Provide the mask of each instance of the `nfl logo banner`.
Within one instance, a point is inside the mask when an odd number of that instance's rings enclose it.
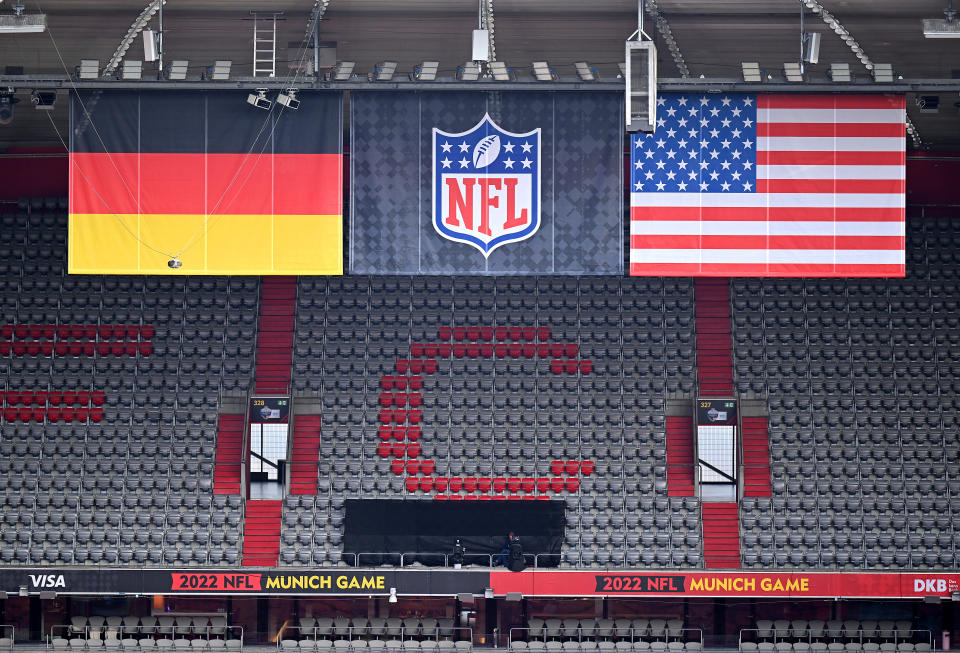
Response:
[[[499,246],[529,238],[537,231],[540,224],[540,128],[524,134],[503,131],[486,115],[474,128],[466,132],[452,134],[433,128],[433,173],[434,184],[433,224],[441,237],[475,246],[486,258]]]
[[[355,274],[619,274],[623,272],[622,143],[622,97],[615,93],[498,92],[369,92],[356,92],[351,99],[351,202],[349,267]]]

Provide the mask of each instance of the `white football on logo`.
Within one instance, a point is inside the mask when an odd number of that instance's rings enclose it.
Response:
[[[473,163],[475,168],[483,168],[488,166],[494,162],[498,157],[500,152],[500,140],[498,135],[494,134],[486,137],[479,141],[475,147],[473,153]]]

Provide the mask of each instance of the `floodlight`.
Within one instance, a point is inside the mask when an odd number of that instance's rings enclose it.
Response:
[[[232,60],[217,60],[212,70],[212,80],[228,80],[230,76],[232,64]]]
[[[276,101],[281,105],[292,110],[297,110],[300,105],[300,101],[296,98],[297,89],[291,88],[279,94]]]
[[[397,62],[386,61],[376,65],[374,69],[374,77],[376,81],[390,81],[395,73],[397,66]]]
[[[626,78],[627,73],[626,70],[626,64],[624,63],[618,63],[618,67],[619,73],[618,77],[621,78]]]
[[[495,80],[500,81],[509,81],[513,79],[513,69],[508,67],[505,62],[493,61],[488,64],[489,71]]]
[[[158,46],[157,35],[152,29],[144,29],[142,32],[144,52],[144,61],[151,62],[157,61],[158,57]]]
[[[35,90],[32,95],[31,100],[37,110],[53,110],[56,102],[56,91],[45,91]]]
[[[599,74],[596,68],[592,66],[587,62],[575,62],[575,66],[577,73],[581,80],[586,81],[595,81],[599,79]]]
[[[819,53],[821,38],[821,33],[810,33],[805,36],[806,46],[804,57],[804,61],[808,63],[815,64],[819,62]]]
[[[189,60],[176,60],[171,63],[169,69],[168,78],[172,80],[182,80],[186,79],[189,65]]]
[[[336,81],[346,81],[351,78],[355,67],[355,62],[349,61],[341,61],[336,64],[333,73],[333,79]]]
[[[480,71],[479,65],[475,62],[469,61],[457,69],[457,78],[462,81],[475,81],[479,79]]]
[[[14,14],[10,14],[0,15],[0,33],[38,33],[43,32],[46,28],[46,15],[41,13],[35,14],[23,14],[24,6],[22,2],[18,0],[13,6]]]
[[[178,258],[173,258],[168,260],[167,264],[169,268],[174,269],[178,269],[182,267],[182,261]]]
[[[439,66],[439,62],[435,61],[424,61],[421,65],[414,68],[411,78],[420,81],[435,81]]]
[[[549,65],[546,61],[532,62],[532,73],[535,78],[540,81],[552,81],[556,79],[556,75],[554,70]]]
[[[827,73],[833,82],[839,82],[848,83],[852,81],[851,71],[848,63],[832,63]]]
[[[135,60],[124,60],[122,67],[121,78],[125,80],[141,80],[143,62]]]
[[[268,110],[272,107],[272,103],[266,96],[268,89],[256,89],[255,93],[250,93],[247,99],[247,103],[259,109]]]
[[[81,60],[81,63],[78,69],[78,77],[81,79],[97,79],[99,76],[99,60]]]
[[[388,603],[397,603],[398,601],[397,595],[397,591],[395,587],[391,587],[389,592]]]
[[[489,40],[489,32],[485,29],[475,29],[472,33],[472,60],[478,62],[485,61],[489,61],[490,57]]]
[[[783,70],[785,77],[788,82],[800,82],[804,81],[804,75],[802,65],[796,62],[787,62],[783,64]]]
[[[19,596],[24,597],[30,596],[29,595],[29,591],[26,585],[21,585],[18,592]]]
[[[894,80],[892,65],[888,63],[884,64],[876,63],[873,66],[872,75],[875,82],[882,83],[892,83]]]
[[[742,62],[742,75],[745,82],[752,83],[757,83],[762,82],[762,75],[760,69],[759,64],[755,62]]]

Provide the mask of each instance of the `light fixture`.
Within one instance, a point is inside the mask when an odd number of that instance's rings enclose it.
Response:
[[[435,61],[424,61],[420,65],[415,67],[411,76],[411,80],[426,81],[435,81],[439,66],[439,62]]]
[[[495,598],[494,597],[494,591],[493,589],[488,587],[489,588],[485,588],[484,593],[484,598],[489,599]]]
[[[815,32],[804,35],[805,44],[804,61],[813,64],[817,64],[819,60],[819,52],[821,40],[821,34]]]
[[[336,64],[333,73],[333,79],[336,81],[346,81],[350,79],[353,73],[355,66],[355,62],[349,61],[341,61]]]
[[[923,602],[929,604],[939,604],[941,601],[941,597],[936,595],[932,595],[923,597]]]
[[[830,67],[827,73],[833,82],[837,82],[848,83],[852,81],[851,71],[848,63],[831,63]]]
[[[19,102],[19,98],[13,97],[14,89],[10,88],[0,93],[0,125],[6,125],[12,123],[14,118],[14,106]]]
[[[297,92],[296,88],[290,88],[279,94],[277,98],[277,102],[284,107],[294,110],[299,109],[300,103],[296,96]]]
[[[19,596],[21,597],[25,597],[29,596],[29,592],[27,587],[26,585],[22,585],[20,586],[19,587]]]
[[[397,603],[398,601],[397,595],[397,591],[395,587],[391,587],[390,589],[388,601],[390,603]]]
[[[158,47],[157,34],[151,29],[144,29],[142,33],[144,53],[144,61],[149,62],[157,61],[158,57]]]
[[[787,62],[783,64],[784,76],[788,82],[800,82],[804,81],[804,75],[802,65],[796,62]]]
[[[497,61],[493,61],[488,63],[488,70],[495,80],[500,81],[509,81],[513,79],[513,69],[508,67],[505,62]]]
[[[57,593],[53,591],[43,591],[38,593],[41,600],[51,600],[57,598]]]
[[[247,103],[257,108],[265,110],[270,110],[272,103],[266,96],[268,89],[261,88],[252,93],[248,94]]]
[[[557,78],[554,71],[546,61],[532,62],[532,73],[535,78],[540,81],[552,81]]]
[[[618,77],[619,78],[624,79],[626,76],[626,64],[624,63],[617,63],[619,72]]]
[[[397,62],[386,61],[376,65],[374,69],[374,79],[377,81],[391,81],[397,67]]]
[[[577,62],[574,64],[577,73],[581,80],[586,81],[595,81],[599,79],[599,74],[596,68],[592,66],[587,62]]]
[[[523,596],[521,592],[508,592],[505,596],[505,601],[510,602],[518,602],[522,600]]]
[[[136,60],[124,60],[122,65],[121,78],[125,80],[140,80],[142,75],[142,70],[143,62]]]
[[[168,267],[172,269],[178,269],[182,267],[182,262],[179,258],[174,258],[170,259],[167,263]]]
[[[35,90],[32,95],[31,100],[37,110],[53,110],[56,102],[56,92],[47,90],[46,91]]]
[[[879,63],[875,63],[871,72],[875,82],[882,83],[894,83],[894,76],[892,64],[887,63],[883,64]]]
[[[217,60],[212,70],[212,79],[217,81],[224,80],[228,80],[230,76],[232,64],[232,60]]]
[[[46,15],[41,13],[39,14],[23,14],[24,6],[22,1],[18,0],[13,6],[14,14],[8,14],[0,15],[0,33],[38,33],[43,32],[46,28]]]
[[[742,62],[742,75],[745,82],[758,83],[762,81],[762,75],[760,70],[759,63],[753,62]]]
[[[81,79],[97,79],[99,76],[99,60],[81,60],[81,63],[77,70],[78,76]]]
[[[189,60],[175,60],[170,65],[168,74],[168,78],[172,80],[185,80],[188,72],[189,64]]]
[[[960,38],[960,21],[955,20],[957,12],[952,5],[952,0],[950,0],[944,11],[945,19],[923,19],[923,33],[926,38]]]
[[[474,81],[478,80],[481,72],[478,64],[473,61],[469,61],[457,68],[457,79],[464,81]]]

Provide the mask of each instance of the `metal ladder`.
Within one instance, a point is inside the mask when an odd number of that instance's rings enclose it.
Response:
[[[250,11],[253,22],[253,77],[266,76],[271,78],[276,76],[276,50],[277,22],[284,12],[262,12]]]

